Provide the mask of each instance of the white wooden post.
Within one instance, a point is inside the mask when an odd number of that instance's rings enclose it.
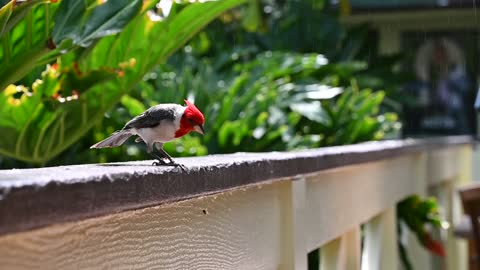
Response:
[[[358,226],[342,235],[342,236],[332,241],[321,247],[320,252],[320,270],[328,270],[332,269],[339,270],[355,270],[360,269],[361,253],[361,236],[360,227]]]
[[[462,185],[467,184],[473,181],[473,169],[472,158],[473,152],[471,146],[463,146],[456,149],[456,159],[458,160],[457,172],[453,180],[449,186],[449,197],[451,211],[450,215],[450,219],[453,225],[457,224],[461,219],[463,214],[463,210],[457,189]],[[447,239],[447,249],[448,255],[447,259],[448,269],[452,269],[465,270],[469,268],[468,257],[468,244],[467,240],[461,239],[456,237],[453,232],[453,227],[451,227],[448,232]]]
[[[391,207],[374,218],[365,225],[364,249],[362,257],[362,270],[398,269],[398,255],[397,240],[396,217],[395,207]]]
[[[283,270],[302,270],[307,269],[307,258],[308,252],[306,243],[305,220],[305,206],[306,182],[305,178],[298,178],[288,183],[288,189],[283,192],[289,192],[282,197],[286,199],[284,202],[284,220],[285,228],[283,236],[284,238],[282,250],[283,260],[281,268]]]
[[[417,239],[415,234],[413,233],[405,226],[404,231],[405,242],[408,256],[409,256],[413,269],[431,269],[431,254],[423,248]],[[422,197],[426,197],[428,194],[427,190],[428,182],[427,184],[428,170],[428,154],[425,152],[423,152],[419,154],[418,153],[415,170],[416,170],[414,182],[415,186],[415,193]],[[403,264],[399,261],[399,269],[404,269]]]

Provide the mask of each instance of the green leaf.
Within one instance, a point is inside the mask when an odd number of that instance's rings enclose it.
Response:
[[[73,91],[74,90],[80,94],[86,91],[92,87],[107,81],[110,81],[117,78],[122,71],[115,70],[103,68],[95,70],[91,70],[85,73],[79,70],[75,62],[73,65],[66,68],[62,68],[63,75],[61,79],[61,88],[65,90],[66,89]],[[66,94],[71,94],[71,92],[67,92]]]
[[[214,1],[202,3],[193,3],[185,8],[176,16],[168,22],[168,29],[164,29],[163,33],[153,39],[165,42],[166,43],[150,43],[153,44],[163,44],[161,53],[165,56],[168,56],[181,46],[185,44],[188,40],[213,19],[225,11],[246,2],[248,0],[224,0],[220,1]],[[202,13],[198,13],[199,9],[202,9]]]
[[[116,0],[114,1],[107,1],[106,3],[99,6],[94,9],[86,24],[81,36],[74,40],[75,43],[83,47],[87,47],[95,40],[102,37],[119,33],[134,16],[138,14],[142,6],[142,0]]]
[[[245,14],[242,21],[243,27],[248,31],[253,32],[259,30],[263,25],[263,20],[261,12],[261,3],[257,0],[249,0],[248,9]]]
[[[52,10],[56,5],[47,3],[41,4],[44,1],[28,1],[15,7],[4,31],[4,35],[0,37],[0,71],[0,90],[2,90],[8,85],[16,82],[21,79],[32,69],[37,65],[37,60],[50,51],[47,45],[51,27],[50,23],[52,15]],[[13,26],[13,20],[18,20],[10,30],[8,25]]]
[[[12,0],[2,7],[0,9],[0,37],[2,36],[7,25],[7,23],[13,11],[13,7],[15,2],[15,0]]]
[[[124,0],[108,1],[105,3],[94,7],[91,13],[87,12],[87,7],[85,1],[79,0],[63,0],[55,17],[55,25],[53,31],[53,40],[58,46],[65,39],[73,39],[73,45],[77,45],[83,47],[91,46],[92,42],[102,37],[117,34],[130,22],[132,18],[138,14],[142,6],[142,0]]]
[[[81,51],[77,54],[69,53],[62,57],[67,65],[78,62],[78,70],[85,74],[92,74],[103,71],[112,72],[106,80],[88,80],[82,76],[74,77],[62,75],[58,78],[62,86],[61,93],[68,94],[60,99],[54,99],[46,96],[42,99],[40,94],[26,95],[21,105],[30,103],[28,107],[36,111],[26,110],[22,106],[9,104],[10,96],[0,96],[0,133],[5,135],[0,141],[0,154],[32,163],[43,164],[57,155],[78,140],[110,110],[126,94],[156,65],[165,61],[170,54],[183,45],[209,22],[225,11],[245,2],[245,0],[225,0],[201,3],[189,4],[175,15],[170,14],[168,20],[158,21],[153,20],[145,13],[138,15],[123,30],[120,34],[101,38],[91,50]],[[77,86],[84,88],[78,95],[73,95],[73,90],[77,90]],[[45,89],[41,93],[52,93],[56,92]],[[106,24],[110,27],[117,27],[119,24]],[[87,36],[92,37],[97,35],[92,32]],[[121,9],[116,14],[123,13]]]
[[[60,89],[61,88],[59,79],[60,75],[54,68],[46,68],[48,69],[43,72],[42,71],[42,75],[41,79],[36,80],[32,86],[32,89],[35,94],[44,97],[51,97],[55,95]]]
[[[22,78],[35,66],[38,59],[49,50],[46,46],[49,32],[46,23],[48,20],[49,15],[47,11],[48,7],[44,4],[28,10],[24,19],[13,28],[11,32],[5,33],[0,40],[2,44],[0,55],[4,55],[0,59],[0,89],[4,89],[9,84],[14,83]],[[36,29],[43,29],[39,31]]]
[[[60,45],[61,41],[68,38],[73,39],[80,34],[82,26],[82,20],[83,16],[86,11],[86,4],[84,0],[64,0],[60,2],[60,5],[54,17],[55,24],[52,33],[52,39],[56,45]]]
[[[145,107],[140,101],[128,95],[124,95],[121,99],[121,104],[126,107],[126,108],[131,116],[136,116],[140,114],[145,111],[146,108]]]
[[[227,145],[227,142],[229,138],[235,131],[234,126],[233,128],[233,123],[229,121],[225,121],[218,131],[218,141],[219,145],[223,146]]]
[[[331,87],[327,85],[319,84],[303,84],[301,85],[295,85],[295,89],[299,91],[301,93],[297,94],[297,96],[302,98],[303,99],[313,99],[317,100],[326,99],[331,99],[335,97],[343,92],[343,89],[338,87]]]
[[[320,102],[316,101],[312,102],[306,103],[294,103],[290,105],[291,110],[298,113],[311,120],[319,123],[326,124],[328,121],[328,117],[323,109],[323,108]]]
[[[351,101],[353,97],[353,92],[351,91],[347,91],[342,94],[336,104],[336,111],[335,115],[332,115],[332,120],[335,124],[336,123],[340,122],[344,117],[351,118],[348,114],[349,107],[351,103]]]
[[[49,2],[46,0],[26,0],[28,1],[17,2],[13,1],[11,1],[16,3],[14,5],[13,3],[13,8],[12,13],[9,18],[6,25],[5,25],[3,33],[9,32],[11,29],[15,27],[18,23],[22,21],[31,9],[39,4]],[[2,38],[2,35],[0,35],[0,38]]]

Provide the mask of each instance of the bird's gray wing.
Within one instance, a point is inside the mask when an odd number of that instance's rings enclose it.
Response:
[[[133,128],[137,129],[142,128],[151,128],[159,125],[162,120],[169,120],[174,121],[176,112],[173,106],[154,106],[143,113],[137,116],[131,120],[125,125],[124,129],[129,129]]]

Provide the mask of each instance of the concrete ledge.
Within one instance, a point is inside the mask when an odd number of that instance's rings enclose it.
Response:
[[[338,167],[380,160],[410,154],[458,145],[473,144],[472,138],[466,136],[376,142],[292,152],[242,153],[227,155],[213,155],[205,157],[176,159],[188,168],[185,172],[176,168],[151,166],[152,161],[68,166],[36,169],[8,170],[0,170],[0,235],[28,230],[53,224],[84,219],[127,210],[135,209],[217,193],[227,190],[273,181],[282,181],[297,175],[307,174]]]

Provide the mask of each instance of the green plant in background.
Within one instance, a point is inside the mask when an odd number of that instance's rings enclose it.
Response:
[[[194,136],[164,145],[166,150],[177,156],[204,155],[208,153],[228,153],[240,151],[249,151],[253,152],[277,150],[288,150],[354,143],[369,140],[381,139],[399,127],[394,113],[385,113],[380,109],[384,95],[381,91],[376,92],[366,89],[360,90],[354,82],[352,86],[342,87],[328,84],[337,73],[331,71],[348,69],[353,71],[358,64],[353,63],[351,67],[344,63],[340,65],[329,62],[323,55],[274,52],[268,52],[257,55],[257,59],[244,63],[237,63],[231,71],[224,73],[216,71],[213,64],[207,59],[199,60],[188,50],[181,56],[174,56],[168,64],[162,65],[145,76],[143,81],[127,96],[123,97],[119,106],[95,129],[97,133],[89,135],[90,141],[85,143],[85,149],[96,140],[103,138],[110,132],[119,128],[130,118],[152,105],[162,102],[182,103],[185,96],[194,101],[205,114],[207,118],[205,125],[206,135],[202,137]],[[130,142],[123,151],[99,151],[98,158],[124,160],[149,157],[142,154],[144,145]],[[84,150],[79,153],[82,158],[88,159],[91,151]]]
[[[302,53],[321,53],[333,63],[355,62],[362,63],[363,67],[349,74],[355,76],[361,88],[384,89],[387,95],[397,98],[402,97],[398,92],[399,88],[410,78],[401,70],[402,54],[383,56],[379,54],[375,33],[370,32],[370,28],[367,24],[347,28],[340,23],[337,10],[330,8],[328,1],[318,0],[295,1],[261,0],[257,6],[261,11],[253,13],[261,16],[253,21],[257,23],[257,31],[245,31],[245,20],[256,17],[240,12],[235,9],[220,17],[223,23],[217,22],[207,29],[206,34],[211,40],[226,42],[212,42],[210,49],[201,51],[202,55],[210,56],[220,51],[229,51],[233,42],[239,60],[252,60],[259,51],[292,51]],[[350,82],[350,77],[344,77],[346,85]]]
[[[431,232],[435,230],[448,228],[448,223],[441,218],[438,205],[435,198],[422,199],[419,195],[412,195],[397,204],[397,218],[398,222],[397,226],[400,236],[398,242],[400,254],[400,257],[404,266],[408,270],[413,269],[405,245],[402,241],[402,235],[405,233],[402,229],[405,224],[411,232],[414,233],[419,243],[433,254],[438,256],[445,257],[446,253],[441,243],[433,239]]]
[[[17,82],[27,75],[35,67],[50,62],[65,53],[82,47],[87,47],[102,37],[113,35],[121,31],[129,21],[133,19],[141,9],[142,1],[130,1],[124,0],[104,3],[100,5],[95,1],[62,1],[60,5],[54,1],[30,0],[16,4],[16,1],[10,1],[0,9],[3,25],[0,37],[2,44],[0,56],[1,65],[0,70],[1,78],[0,89],[4,89],[9,84]]]
[[[144,1],[141,9],[120,34],[102,38],[92,43],[86,22],[76,27],[53,27],[53,43],[61,45],[40,59],[52,59],[54,64],[43,73],[57,76],[41,95],[35,88],[9,87],[7,99],[19,104],[31,96],[42,96],[40,105],[51,110],[40,109],[39,116],[44,120],[25,117],[26,124],[16,125],[14,119],[10,125],[25,128],[12,132],[42,135],[6,141],[2,153],[28,162],[43,163],[64,152],[48,165],[58,164],[117,161],[146,158],[139,145],[131,144],[125,148],[108,151],[88,151],[88,146],[122,126],[129,119],[155,103],[172,102],[181,103],[185,97],[194,98],[198,106],[205,110],[210,123],[215,123],[204,139],[195,137],[165,146],[173,155],[182,156],[249,151],[288,150],[302,148],[344,144],[384,138],[386,133],[397,127],[395,114],[384,113],[383,100],[389,101],[383,92],[373,92],[365,88],[373,81],[377,90],[383,83],[372,75],[364,76],[369,67],[364,62],[352,61],[361,49],[351,45],[364,37],[365,30],[358,30],[354,41],[337,22],[335,16],[323,11],[326,4],[314,1],[312,23],[325,26],[305,44],[288,42],[295,31],[310,24],[306,19],[293,23],[291,9],[306,10],[310,2],[280,4],[275,1],[252,1],[246,6],[223,13],[222,18],[192,41],[181,54],[172,55],[168,64],[156,65],[163,61],[205,22],[212,19],[213,15],[197,24],[201,8],[217,15],[241,2],[232,0],[219,3],[179,4],[153,12],[156,1]],[[88,11],[62,16],[48,13],[67,26],[79,21],[84,22],[101,6],[94,1],[87,1],[81,7]],[[268,49],[290,49],[301,51],[325,50],[332,60],[316,53],[304,54],[264,51]],[[40,84],[42,80],[35,82],[35,69],[21,81],[27,84]],[[102,124],[88,131],[105,114]],[[64,9],[72,6],[75,2],[63,1]],[[192,29],[183,27],[188,20],[193,20]],[[344,128],[349,131],[340,136],[335,135]],[[36,130],[40,121],[43,129]],[[366,100],[370,92],[374,98]],[[36,149],[33,156],[28,149]],[[13,163],[8,160],[3,167]],[[177,36],[179,28],[183,36]],[[111,110],[118,101],[120,105]],[[145,28],[149,31],[134,31]],[[232,38],[240,43],[231,43]],[[164,44],[157,47],[149,44]],[[254,28],[266,34],[255,32]],[[273,42],[280,38],[283,42]],[[118,24],[115,31],[120,31]]]
[[[230,8],[242,4],[244,0],[211,1],[203,3],[176,2],[164,8],[160,14],[153,11],[156,1],[110,1],[100,4],[96,0],[84,1],[64,0],[57,4],[47,1],[35,1],[31,0],[16,6],[12,0],[0,9],[1,48],[0,53],[1,86],[0,101],[0,130],[4,135],[0,141],[0,154],[31,163],[44,164],[59,154],[78,140],[139,81],[156,65],[162,62],[214,18]],[[23,78],[35,77],[35,67],[44,65],[49,63],[39,79],[34,81],[31,87],[12,84]]]
[[[381,113],[380,109],[385,96],[384,91],[378,91],[374,92],[370,89],[359,89],[355,81],[353,81],[351,87],[349,87],[340,95],[338,99],[327,99],[321,103],[315,103],[311,104],[307,103],[293,104],[291,108],[316,124],[303,126],[308,129],[308,133],[318,134],[320,139],[317,146],[326,146],[352,144],[365,141],[378,140],[384,139],[388,135],[395,137],[400,127],[396,113]]]
[[[54,28],[53,42],[73,51],[58,57],[59,49],[42,58],[59,59],[45,74],[56,74],[56,81],[44,95],[53,111],[59,114],[43,121],[43,135],[38,138],[28,138],[33,144],[19,139],[15,151],[9,149],[9,154],[30,162],[44,163],[77,141],[105,112],[107,117],[80,141],[72,146],[49,165],[66,163],[118,161],[145,158],[137,145],[132,144],[124,149],[114,149],[110,152],[87,150],[89,145],[122,126],[128,119],[150,106],[162,102],[182,102],[185,97],[194,98],[197,105],[205,110],[213,126],[206,126],[210,131],[204,139],[195,138],[167,145],[167,151],[181,156],[249,151],[285,150],[352,143],[384,138],[384,133],[395,127],[396,115],[382,112],[384,93],[364,89],[366,79],[361,76],[351,85],[352,77],[366,71],[368,67],[365,63],[350,61],[359,49],[351,47],[352,41],[333,16],[322,12],[311,23],[325,25],[321,35],[314,34],[308,43],[298,43],[298,48],[293,47],[289,41],[295,31],[309,24],[305,19],[292,24],[290,8],[306,10],[305,3],[290,2],[286,5],[271,1],[259,2],[250,0],[249,5],[223,14],[222,19],[192,41],[182,54],[173,55],[167,65],[161,65],[151,72],[151,68],[171,54],[170,35],[161,31],[166,24],[173,25],[179,21],[174,19],[187,10],[186,5],[176,4],[172,9],[154,13],[148,9],[156,3],[146,0],[138,15],[119,35],[106,37],[90,45],[83,37],[93,36],[84,33],[87,27],[63,27],[61,32]],[[311,51],[316,47],[324,51],[334,59],[329,61],[322,55],[261,51],[269,46],[275,49],[293,49],[299,51]],[[10,99],[18,103],[38,91],[9,87]],[[65,128],[65,119],[70,119],[67,113],[58,113],[75,104],[83,104],[70,112],[82,117],[77,125]],[[253,29],[280,31],[283,42],[273,42],[276,38],[268,31],[264,37]],[[78,13],[58,20],[67,24],[79,20]],[[88,17],[97,7],[95,3],[84,2]],[[316,0],[312,13],[322,11],[325,5]],[[149,41],[148,34],[133,29],[150,28],[154,25]],[[232,36],[245,43],[233,45],[227,41]],[[39,126],[27,124],[24,132],[39,134],[31,127]],[[157,43],[166,44],[150,51],[143,49]],[[336,55],[337,46],[344,46],[343,56]],[[66,130],[76,136],[66,136],[58,130]],[[119,100],[121,105],[108,111]],[[38,149],[31,156],[27,149]],[[365,31],[361,30],[355,37],[362,36]],[[280,29],[273,29],[276,22]],[[135,90],[126,94],[132,86]]]

